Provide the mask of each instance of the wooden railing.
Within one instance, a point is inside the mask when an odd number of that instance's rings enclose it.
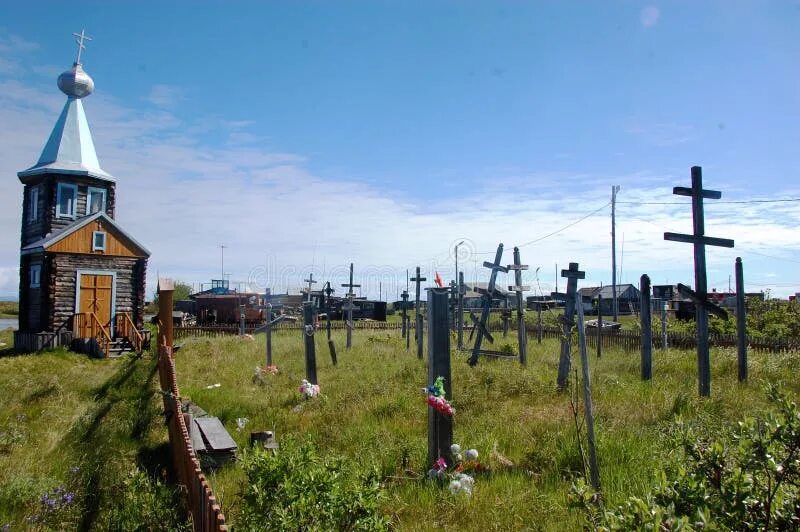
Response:
[[[94,313],[76,313],[73,318],[73,334],[75,339],[88,339],[90,338],[95,340],[99,349],[103,356],[107,356],[112,342],[111,336],[106,327],[102,324]]]
[[[124,312],[122,313],[118,313],[115,318],[115,335],[118,337],[125,337],[131,344],[136,353],[141,353],[144,346],[144,338],[143,336],[136,327],[129,314]]]

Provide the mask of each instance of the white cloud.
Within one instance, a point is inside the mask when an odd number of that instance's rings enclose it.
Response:
[[[147,97],[147,100],[154,105],[161,107],[172,107],[183,97],[183,91],[181,88],[169,85],[161,84],[156,84],[151,89]]]
[[[641,24],[645,27],[651,27],[657,24],[659,20],[660,16],[660,11],[658,7],[652,6],[647,6],[642,9],[640,13],[640,20]]]

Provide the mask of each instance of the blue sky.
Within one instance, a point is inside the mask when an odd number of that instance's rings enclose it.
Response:
[[[219,274],[219,243],[227,244],[225,269],[233,280],[295,291],[309,269],[338,280],[351,259],[371,296],[381,282],[390,293],[405,285],[405,267],[419,266],[452,277],[452,245],[465,238],[461,259],[469,279],[485,276],[478,266],[502,240],[511,256],[511,248],[557,230],[608,203],[611,185],[621,184],[618,226],[623,281],[633,282],[648,272],[655,283],[691,282],[691,246],[661,241],[663,230],[689,231],[689,205],[637,205],[642,201],[677,201],[670,187],[689,184],[689,166],[702,165],[707,188],[721,189],[725,200],[800,197],[800,64],[800,2],[425,2],[15,3],[0,7],[0,118],[6,126],[0,136],[1,203],[0,293],[15,292],[21,185],[14,174],[35,162],[64,100],[54,80],[75,58],[71,33],[84,28],[93,38],[82,60],[97,88],[84,102],[102,166],[118,178],[118,220],[153,251],[149,281],[161,274],[199,283]],[[708,207],[707,233],[737,240],[736,250],[709,249],[709,281],[720,290],[726,288],[735,255],[744,257],[748,291],[769,288],[778,296],[800,291],[799,202],[774,204],[726,204]],[[564,231],[522,248],[523,261],[532,266],[527,281],[551,290],[555,265],[577,260],[587,272],[587,284],[610,283],[609,208]]]

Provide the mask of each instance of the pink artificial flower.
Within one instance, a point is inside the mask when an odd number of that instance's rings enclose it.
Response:
[[[434,469],[435,469],[440,472],[446,470],[447,466],[447,464],[443,457],[439,457],[434,463]]]

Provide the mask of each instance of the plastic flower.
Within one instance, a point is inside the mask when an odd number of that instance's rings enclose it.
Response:
[[[438,471],[442,471],[446,470],[447,466],[447,464],[444,458],[443,457],[439,457],[434,463],[434,468]]]
[[[461,451],[461,446],[455,443],[453,444],[452,444],[450,448],[450,452],[454,455],[456,455],[460,453]]]
[[[472,461],[473,461],[477,460],[479,455],[477,450],[475,449],[470,449],[465,452],[465,456],[467,460]]]
[[[307,379],[303,379],[299,388],[300,393],[301,393],[308,398],[312,398],[320,394],[320,389],[319,385],[310,383]]]

